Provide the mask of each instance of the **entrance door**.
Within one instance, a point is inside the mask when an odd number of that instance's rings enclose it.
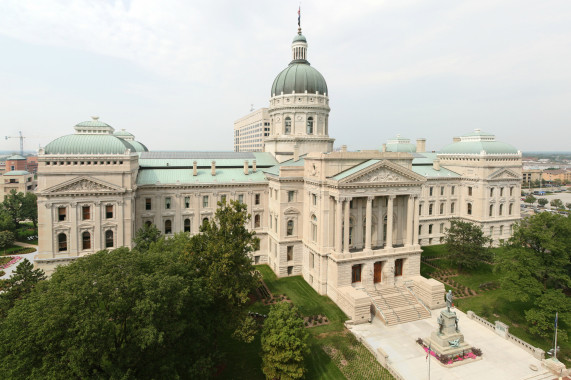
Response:
[[[382,279],[382,262],[378,262],[374,263],[374,283],[380,283]]]

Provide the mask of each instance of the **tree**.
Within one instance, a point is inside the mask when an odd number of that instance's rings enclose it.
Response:
[[[2,204],[0,204],[0,231],[14,231],[16,227],[10,215],[7,211],[2,208]]]
[[[25,258],[17,267],[10,278],[6,282],[4,286],[4,291],[0,295],[0,317],[4,317],[8,311],[13,307],[16,301],[22,299],[26,296],[33,290],[37,283],[46,279],[44,272],[40,269],[33,269],[33,264]]]
[[[545,198],[539,198],[537,201],[538,204],[542,207],[544,207],[548,202],[549,201]]]
[[[151,244],[156,243],[161,238],[162,234],[154,224],[146,224],[137,231],[133,240],[135,245],[135,249],[142,252],[146,251],[150,248]]]
[[[7,248],[12,246],[15,240],[15,237],[12,231],[0,231],[0,249],[3,249],[5,254]]]
[[[262,352],[262,370],[267,379],[297,379],[302,378],[305,372],[304,361],[305,356],[309,354],[309,349],[307,343],[307,333],[304,328],[303,321],[297,309],[289,303],[282,302],[273,305],[266,320],[265,320],[261,338]]]
[[[479,262],[490,260],[491,256],[488,248],[492,241],[490,238],[484,236],[481,227],[472,223],[459,220],[453,219],[449,228],[445,232],[445,244],[451,260],[457,265],[459,270],[473,268],[478,266]]]
[[[22,201],[20,209],[19,216],[22,220],[28,220],[32,221],[35,229],[37,226],[38,215],[37,202],[37,197],[34,193],[28,192],[22,197]]]
[[[534,203],[537,199],[532,194],[528,194],[530,195],[527,195],[525,199],[525,203],[529,203],[530,205]]]
[[[134,379],[169,378],[205,378],[211,376],[214,359],[211,326],[217,322],[209,313],[212,302],[195,272],[180,260],[180,254],[147,252],[141,253],[121,248],[111,252],[103,251],[78,259],[66,266],[58,268],[49,280],[39,282],[29,295],[17,302],[0,323],[0,371],[4,378],[17,379],[40,378],[81,378]]]
[[[14,224],[18,225],[21,219],[21,208],[24,196],[24,194],[20,192],[16,192],[13,188],[8,195],[6,195],[2,203],[2,207],[10,216]]]
[[[568,325],[571,321],[571,300],[563,294],[571,287],[571,219],[557,214],[541,213],[524,219],[520,223],[515,225],[513,235],[496,256],[496,271],[499,275],[501,286],[510,301],[532,302],[533,306],[525,312],[526,318],[531,325],[530,331],[541,336],[546,337],[553,333],[553,320],[558,310],[561,322]],[[563,326],[560,331],[562,339],[567,338]]]
[[[557,209],[563,208],[563,201],[562,203],[561,199],[552,199],[550,203],[551,206]]]
[[[566,206],[568,210],[571,210],[571,203],[566,203]]]

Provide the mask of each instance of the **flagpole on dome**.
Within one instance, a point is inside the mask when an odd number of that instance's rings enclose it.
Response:
[[[301,31],[300,18],[300,11],[301,7],[299,5],[298,12],[298,34],[301,35]]]

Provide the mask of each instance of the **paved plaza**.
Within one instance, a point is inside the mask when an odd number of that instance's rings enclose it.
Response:
[[[469,319],[464,313],[455,309],[459,319],[459,328],[464,335],[465,341],[473,346],[481,349],[483,353],[482,359],[451,368],[444,368],[435,358],[431,358],[430,369],[430,380],[490,380],[555,379],[557,376],[550,376],[539,360],[535,359],[531,354],[473,320]],[[381,347],[388,355],[389,362],[406,380],[419,380],[428,379],[428,363],[425,352],[416,342],[417,338],[427,339],[437,327],[436,319],[442,309],[432,311],[432,316],[428,319],[421,320],[392,326],[386,326],[380,321],[376,319],[370,325],[369,323],[353,326],[351,330],[375,349]],[[530,365],[535,365],[539,370],[531,370]]]

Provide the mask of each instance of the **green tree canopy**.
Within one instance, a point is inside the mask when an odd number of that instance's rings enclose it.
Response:
[[[32,221],[35,229],[37,225],[38,216],[37,201],[37,197],[34,193],[28,192],[23,196],[19,215],[22,220],[28,220]]]
[[[4,250],[5,252],[6,248],[7,248],[12,246],[15,240],[15,236],[13,232],[9,231],[0,231],[0,249]]]
[[[16,301],[22,299],[26,296],[33,290],[37,283],[46,279],[44,272],[40,269],[34,269],[32,263],[25,258],[17,267],[10,278],[4,283],[4,291],[0,295],[0,318],[5,316],[9,309],[13,307]]]
[[[571,210],[571,203],[567,203],[565,204],[568,210]]]
[[[488,248],[491,243],[491,239],[484,236],[483,232],[480,226],[469,222],[465,222],[457,219],[453,219],[449,228],[445,232],[445,244],[451,260],[457,265],[459,270],[473,268],[478,266],[479,262],[490,260],[491,256]]]
[[[207,312],[211,303],[200,279],[195,276],[195,272],[170,253],[140,253],[121,248],[111,252],[103,251],[77,260],[70,265],[58,268],[50,280],[40,282],[29,295],[14,305],[0,325],[0,373],[11,379],[48,378],[60,379],[67,378],[142,379],[161,378],[199,378],[209,376],[212,364],[211,324],[216,323]]]
[[[13,188],[8,195],[6,195],[2,203],[2,207],[8,214],[12,220],[15,225],[18,225],[21,219],[21,208],[24,197],[24,194],[20,192],[16,192]]]
[[[2,204],[0,204],[0,231],[14,231],[16,227],[16,225],[13,221],[12,217],[11,216],[7,211],[3,209]]]
[[[266,320],[265,320],[261,338],[262,352],[262,370],[267,379],[299,379],[303,377],[305,372],[304,359],[309,353],[309,349],[307,343],[307,333],[303,325],[303,321],[297,309],[289,303],[282,302],[273,305]]]
[[[157,242],[161,239],[162,234],[154,224],[144,224],[143,227],[138,230],[137,231],[133,240],[136,250],[143,252],[148,250],[152,244]]]
[[[550,201],[550,205],[555,208],[558,209],[563,208],[563,203],[561,199],[554,199]]]
[[[548,202],[549,201],[545,198],[539,198],[537,201],[538,204],[542,207],[544,207]]]
[[[532,194],[528,194],[530,195],[527,195],[525,199],[525,203],[529,203],[530,205],[534,203],[537,199]]]
[[[560,311],[560,318],[563,323],[570,324],[571,300],[563,294],[571,287],[571,219],[560,215],[548,213],[541,213],[524,219],[520,223],[515,225],[513,235],[496,256],[496,270],[500,276],[500,282],[509,300],[533,301],[534,307],[526,311],[526,317],[531,325],[530,331],[542,336],[546,337],[553,332],[553,320],[556,311]]]

